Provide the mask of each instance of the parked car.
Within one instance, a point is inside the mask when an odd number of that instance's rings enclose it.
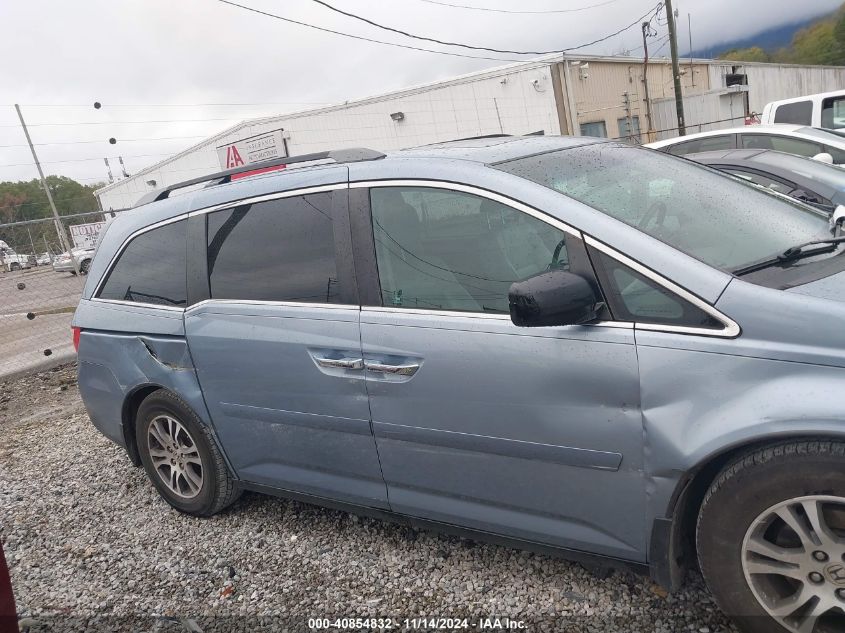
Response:
[[[703,132],[650,143],[645,146],[676,155],[684,155],[709,151],[736,149],[769,149],[811,158],[816,157],[838,165],[845,164],[845,137],[827,130],[806,126],[781,124],[769,126],[755,125]]]
[[[53,260],[53,255],[49,252],[44,252],[37,256],[36,261],[36,265],[41,266],[47,265],[51,265]]]
[[[639,569],[670,588],[680,586],[684,567],[697,561],[720,606],[750,631],[812,631],[818,615],[836,616],[845,600],[845,422],[841,411],[845,377],[845,249],[829,230],[828,214],[736,181],[689,161],[625,144],[577,136],[471,139],[393,153],[353,150],[284,158],[286,165],[320,158],[337,162],[226,182],[241,169],[208,176],[150,194],[137,211],[120,215],[103,234],[73,322],[81,395],[94,425],[142,467],[165,502],[185,513],[209,517],[235,502],[242,490],[254,490],[450,530],[478,538]],[[170,199],[171,191],[206,181],[216,184]]]
[[[771,102],[766,105],[761,116],[761,123],[766,125],[770,124],[785,123],[833,129],[845,128],[845,89],[830,92],[820,93]]]
[[[54,260],[52,266],[54,271],[59,272],[69,272],[76,274],[77,269],[81,275],[87,275],[95,252],[95,248],[85,247],[78,247],[72,248],[70,252],[76,261],[76,269],[70,255],[67,251],[57,256]]]
[[[17,271],[23,269],[29,269],[33,264],[28,255],[16,253],[5,241],[0,241],[0,269],[10,272]]]
[[[723,150],[693,154],[687,154],[686,158],[715,168],[798,200],[819,206],[831,213],[838,205],[845,205],[845,169],[803,157],[770,150]]]

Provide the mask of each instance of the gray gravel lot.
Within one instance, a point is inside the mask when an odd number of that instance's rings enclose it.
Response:
[[[132,468],[123,451],[104,438],[91,426],[75,386],[75,369],[72,365],[0,384],[0,537],[7,556],[20,612],[35,630],[118,630],[137,631],[232,630],[308,630],[308,617],[333,616],[392,617],[445,616],[468,617],[470,624],[489,614],[525,620],[527,630],[696,632],[734,631],[710,599],[699,575],[693,574],[682,592],[668,596],[647,579],[623,572],[595,575],[578,564],[501,547],[471,542],[256,494],[247,494],[225,514],[207,520],[181,516],[160,500],[140,469]]]

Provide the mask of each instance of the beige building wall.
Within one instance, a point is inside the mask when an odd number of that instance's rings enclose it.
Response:
[[[558,65],[562,85],[569,88],[569,94],[564,94],[564,105],[574,104],[574,120],[578,128],[574,133],[582,132],[586,135],[595,135],[603,132],[609,138],[625,137],[628,116],[632,117],[631,126],[633,131],[639,130],[641,134],[634,139],[647,142],[648,121],[643,63],[610,61],[588,60],[568,60]],[[671,64],[663,60],[649,62],[647,71],[649,96],[651,100],[674,97],[674,89]],[[710,75],[707,64],[682,64],[681,73],[682,92],[686,97],[710,91]],[[564,110],[563,115],[570,128],[573,120]]]

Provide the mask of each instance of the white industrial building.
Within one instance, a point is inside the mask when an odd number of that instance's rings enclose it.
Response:
[[[357,146],[381,150],[392,150],[460,138],[492,134],[568,134],[626,138],[636,142],[675,136],[676,119],[671,65],[667,59],[650,60],[646,68],[642,59],[627,57],[577,57],[554,55],[332,106],[244,121],[175,155],[96,191],[104,210],[129,208],[151,190],[230,167],[272,158]],[[682,83],[688,132],[741,125],[749,113],[760,112],[768,101],[845,88],[845,67],[805,66],[693,59],[682,62]]]

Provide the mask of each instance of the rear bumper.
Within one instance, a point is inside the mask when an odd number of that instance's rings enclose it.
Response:
[[[120,446],[126,448],[122,418],[122,409],[124,398],[124,393],[110,369],[103,365],[85,361],[80,361],[78,365],[78,383],[83,402],[94,426],[105,436]]]

